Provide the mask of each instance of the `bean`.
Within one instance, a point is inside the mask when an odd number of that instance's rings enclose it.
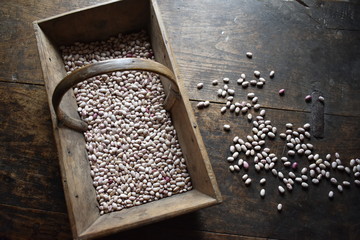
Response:
[[[227,92],[230,96],[233,96],[235,94],[235,90],[231,89],[228,89]]]
[[[276,137],[274,133],[272,132],[268,132],[267,135],[269,138],[274,139]]]
[[[320,181],[316,178],[313,178],[312,181],[313,184],[318,184],[319,182]]]
[[[244,161],[243,164],[244,169],[247,170],[249,167],[249,165],[247,161]]]
[[[302,182],[301,185],[303,188],[308,188],[308,184],[306,182]]]
[[[238,79],[237,80],[237,84],[240,85],[243,83],[244,79],[240,78]]]
[[[289,161],[287,161],[282,164],[286,167],[289,167],[293,164]]]
[[[263,185],[266,183],[266,179],[265,178],[261,178],[263,179],[260,179],[260,184]]]
[[[275,74],[275,71],[270,71],[269,76],[270,78],[274,78]]]
[[[355,178],[354,183],[358,186],[360,186],[360,180],[356,179]]]
[[[197,108],[200,109],[204,108],[204,102],[200,102],[197,104]]]
[[[296,162],[294,162],[291,164],[291,168],[295,170],[296,168],[297,170],[298,164],[297,162]]]
[[[343,181],[343,184],[342,182],[343,186],[348,187],[350,186],[350,182],[348,181]]]
[[[331,178],[330,180],[332,184],[337,184],[337,179],[335,178]]]
[[[338,170],[342,171],[346,168],[342,165],[338,165],[337,168]]]
[[[229,162],[233,162],[234,160],[234,158],[232,157],[228,157],[227,160]]]
[[[223,89],[218,89],[217,93],[218,97],[222,97],[222,95]]]
[[[256,85],[258,88],[262,88],[265,83],[263,82],[257,82]]]
[[[285,89],[280,89],[278,92],[280,96],[286,95],[285,94]]]
[[[233,166],[236,171],[240,171],[240,167],[237,165],[233,165]]]
[[[224,131],[225,130],[226,131],[230,131],[230,125],[226,124],[223,126]]]
[[[289,150],[288,153],[289,156],[295,156],[295,151],[291,150]]]
[[[249,81],[252,86],[256,86],[257,84],[257,80],[253,80],[255,79]]]
[[[256,104],[253,106],[254,110],[259,110],[261,106],[260,104]]]
[[[265,189],[261,189],[260,191],[260,195],[263,199],[265,196]]]
[[[250,60],[253,56],[254,55],[250,52],[247,52],[246,55]]]
[[[255,94],[251,92],[252,93],[248,93],[247,96],[249,99],[253,99],[255,96]]]
[[[203,83],[198,83],[197,85],[197,89],[202,89],[203,87]]]
[[[280,133],[279,136],[283,139],[287,138],[286,137],[286,134],[284,133]]]
[[[356,161],[354,160],[356,159],[351,159],[349,162],[349,163],[351,167],[355,166]]]

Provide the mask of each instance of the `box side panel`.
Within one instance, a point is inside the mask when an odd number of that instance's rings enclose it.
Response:
[[[125,209],[121,211],[103,215],[90,227],[80,235],[81,239],[84,239],[102,236],[118,232],[124,230],[152,223],[172,217],[187,213],[196,210],[215,204],[216,204],[216,200],[213,198],[201,193],[196,190],[191,190],[191,191],[173,196],[135,207],[129,209]]]
[[[104,40],[121,32],[122,33],[138,31],[146,29],[149,12],[149,0],[123,0],[102,5],[73,12],[39,22],[39,25],[47,35],[57,46],[64,45],[69,45],[75,42],[87,42]]]
[[[98,218],[99,214],[97,206],[95,191],[92,185],[92,180],[90,174],[90,169],[85,148],[85,142],[83,134],[64,128],[58,128],[54,111],[50,104],[51,115],[53,123],[54,134],[57,146],[64,190],[71,224],[74,235],[78,234],[91,224]],[[62,60],[54,45],[49,40],[40,27],[35,23],[34,25],[37,39],[38,47],[48,98],[49,103],[51,103],[51,97],[56,84],[66,75],[63,65]],[[76,103],[71,89],[64,97],[61,107],[69,112],[70,115],[76,116]]]
[[[151,23],[150,27],[151,39],[156,59],[159,62],[170,68],[174,73],[177,79],[182,98],[177,101],[176,102],[171,110],[172,121],[176,129],[180,144],[184,154],[194,187],[198,190],[221,201],[221,196],[211,164],[209,159],[198,127],[182,80],[180,76],[178,68],[163,25],[156,1],[154,0],[151,9]],[[168,88],[168,82],[162,81],[166,91]]]

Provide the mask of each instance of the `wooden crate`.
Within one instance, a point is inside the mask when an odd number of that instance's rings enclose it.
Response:
[[[35,30],[43,73],[53,122],[53,129],[58,151],[62,180],[74,239],[86,239],[101,236],[136,227],[200,209],[221,202],[221,197],[212,168],[181,78],[160,16],[156,0],[125,0],[116,1],[87,8],[34,22]],[[54,90],[60,81],[65,77],[66,73],[59,49],[61,45],[72,44],[77,41],[82,42],[87,42],[106,39],[121,32],[125,33],[138,31],[146,28],[150,37],[156,61],[164,65],[172,71],[178,86],[179,95],[175,100],[170,112],[186,162],[193,186],[192,190],[138,206],[111,213],[100,215],[90,172],[90,168],[85,147],[85,140],[82,133],[60,125],[52,103]],[[60,107],[71,117],[79,119],[75,97],[71,88],[63,97]],[[166,90],[169,84],[161,77],[163,83]],[[165,93],[169,95],[171,91]]]

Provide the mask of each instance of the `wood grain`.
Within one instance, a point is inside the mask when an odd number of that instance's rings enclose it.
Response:
[[[277,189],[277,185],[283,185],[281,181],[273,176],[271,172],[264,172],[256,173],[253,166],[253,160],[243,155],[239,157],[249,161],[250,168],[249,172],[231,173],[228,169],[229,163],[225,160],[230,153],[228,149],[236,135],[244,139],[251,131],[251,125],[244,116],[236,116],[230,113],[220,116],[220,109],[223,105],[215,104],[204,110],[196,110],[194,102],[194,110],[201,127],[201,131],[215,171],[224,200],[223,204],[199,212],[199,217],[202,224],[199,229],[216,232],[223,231],[227,233],[281,239],[356,239],[360,233],[358,229],[360,223],[356,215],[360,210],[357,203],[360,193],[360,188],[353,185],[341,194],[327,181],[323,181],[317,187],[310,183],[309,191],[304,191],[297,183],[292,193],[286,192],[285,196],[280,196]],[[323,157],[328,153],[334,155],[335,151],[339,153],[345,165],[349,165],[349,159],[359,156],[360,149],[359,145],[360,129],[353,127],[360,121],[359,117],[346,117],[325,115],[326,128],[324,138],[320,139],[311,138],[310,142],[314,145],[315,151]],[[266,116],[280,132],[285,131],[285,123],[291,122],[298,127],[309,121],[311,117],[308,113],[267,109]],[[266,145],[279,157],[284,156],[285,142],[277,137],[276,141],[267,140]],[[260,198],[259,192],[262,187],[258,181],[263,177],[267,178],[265,199]],[[331,172],[337,179],[353,181],[353,177],[349,177],[346,173]],[[250,187],[246,187],[241,177],[246,173],[253,179]],[[295,157],[293,161],[297,161],[300,167],[308,166],[308,161],[304,158]],[[328,194],[330,190],[334,191],[336,196],[334,201],[329,201]],[[230,124],[232,130],[228,133],[222,130],[223,124]],[[277,203],[283,203],[283,211],[279,214],[276,209]],[[275,167],[285,173],[289,172],[278,162]],[[340,144],[338,140],[340,135],[343,140]],[[294,171],[298,175],[300,171]]]
[[[48,239],[61,240],[72,239],[71,232],[67,216],[66,214],[11,206],[0,204],[2,211],[0,211],[0,239],[3,240],[42,239],[46,240]],[[176,227],[177,222],[171,221],[165,221],[165,222],[154,224],[137,229],[127,231],[102,238],[104,240],[110,240],[125,239],[129,240],[144,239],[154,239],[154,235],[159,240],[165,240],[170,238],[174,240],[188,239],[207,240],[266,240],[263,238],[258,238],[246,236],[199,231]],[[195,223],[192,219],[191,223]]]
[[[49,130],[51,129],[50,114],[46,100],[46,95],[43,87],[30,85],[22,85],[10,83],[0,83],[0,93],[1,97],[0,112],[0,178],[3,183],[0,189],[0,203],[22,207],[27,206],[38,209],[52,211],[65,212],[64,198],[61,184],[58,161],[52,134]]]
[[[40,239],[46,240],[47,239],[57,239],[55,240],[71,239],[71,233],[67,215],[68,214],[41,210],[30,208],[25,208],[0,204],[1,209],[0,214],[0,239],[3,240]]]
[[[199,112],[195,107],[197,101],[207,99],[217,102],[225,102],[216,97],[216,91],[222,84],[217,87],[210,86],[212,80],[230,76],[230,86],[236,90],[235,99],[245,99],[246,92],[255,92],[263,105],[267,107],[267,115],[281,131],[286,121],[301,124],[311,120],[311,107],[302,100],[315,89],[325,94],[324,139],[311,139],[320,154],[339,152],[343,160],[359,156],[359,80],[360,71],[359,50],[359,4],[354,1],[327,1],[303,0],[309,7],[307,8],[295,1],[254,1],[250,0],[234,1],[182,1],[158,0],[167,33],[179,66],[179,75],[184,81],[195,111],[199,129],[201,133],[224,199],[221,205],[151,225],[109,236],[103,239],[155,239],[216,239],[249,239],[258,237],[282,239],[360,239],[360,225],[356,214],[360,211],[358,205],[359,189],[352,185],[341,194],[336,191],[334,201],[328,201],[327,193],[334,188],[325,181],[306,192],[298,188],[283,197],[278,196],[275,187],[280,183],[267,173],[257,174],[249,170],[254,179],[250,188],[245,187],[239,175],[229,174],[225,160],[233,134],[242,136],[250,131],[248,123],[241,118],[227,115],[219,117],[220,104],[212,103],[210,107]],[[51,127],[50,116],[32,24],[36,20],[106,1],[99,0],[33,1],[14,0],[3,1],[0,7],[0,121],[0,178],[2,182],[0,189],[0,239],[71,239],[71,234],[57,160],[57,155]],[[234,83],[242,71],[250,77],[255,69],[267,74],[271,69],[276,71],[275,79],[267,81],[263,89],[250,88],[245,91]],[[258,180],[265,175],[268,181],[265,187],[267,192],[265,199],[260,199]],[[267,144],[278,154],[283,154],[284,143],[278,139]],[[230,123],[233,129],[228,135],[222,131],[223,123]],[[279,215],[275,207],[280,200],[284,206],[283,212]],[[254,57],[251,61],[243,55],[247,51],[253,51]],[[200,91],[195,89],[198,82],[204,82],[204,88]],[[284,97],[277,96],[280,88],[287,89]],[[339,179],[348,179],[346,175],[338,174]]]
[[[360,52],[359,40],[360,36],[360,31],[348,31],[333,29],[327,29],[305,13],[303,7],[295,2],[273,1],[264,2],[243,1],[241,5],[236,1],[221,2],[187,1],[173,2],[164,0],[160,7],[163,13],[166,27],[181,69],[181,73],[185,79],[189,79],[186,83],[190,99],[204,99],[225,102],[216,97],[216,91],[222,84],[215,89],[211,84],[212,80],[230,77],[230,87],[236,88],[236,81],[242,72],[246,74],[249,80],[254,79],[253,71],[258,70],[263,73],[264,77],[268,80],[264,87],[265,91],[249,87],[249,91],[261,92],[264,106],[275,108],[302,111],[309,111],[309,105],[304,101],[304,97],[316,90],[323,92],[326,99],[326,113],[356,116],[360,116],[360,108],[355,100],[360,88],[360,82],[355,80],[360,74],[360,67],[358,59]],[[277,96],[277,92],[282,88],[286,89],[286,93],[288,97],[285,101]],[[268,76],[271,69],[276,71],[275,78],[271,81]],[[203,91],[197,91],[196,84],[200,82],[204,83]],[[254,57],[250,60],[244,55],[248,51],[253,52]],[[173,15],[172,11],[182,11],[180,15]],[[343,18],[351,18],[352,15],[347,15]],[[315,12],[321,13],[321,8]]]
[[[34,34],[32,23],[33,21],[59,14],[82,7],[90,6],[98,3],[105,2],[104,0],[91,0],[69,1],[61,3],[55,3],[44,0],[36,1],[30,1],[17,0],[13,1],[4,1],[1,3],[0,18],[0,81],[5,81],[19,83],[24,83],[43,84],[43,78],[37,50],[34,46],[36,46],[36,41]]]

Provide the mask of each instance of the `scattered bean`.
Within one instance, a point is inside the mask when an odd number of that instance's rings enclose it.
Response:
[[[223,126],[224,131],[225,130],[226,131],[230,131],[230,125],[226,124]]]
[[[249,59],[251,59],[253,55],[251,52],[247,52],[246,55]]]
[[[250,185],[252,180],[250,179],[252,178],[247,178],[245,181],[245,185]]]
[[[279,93],[280,97],[281,96],[285,95],[285,89],[280,89],[278,93]]]
[[[311,95],[307,95],[305,98],[306,103],[307,102],[310,102],[312,99]]]
[[[275,74],[275,71],[270,71],[269,77],[272,78],[274,78]]]
[[[260,195],[263,199],[265,196],[265,189],[261,189],[260,191]]]
[[[278,186],[278,190],[282,195],[285,191],[285,190],[282,186]]]
[[[261,178],[263,179],[260,179],[260,184],[263,185],[266,183],[266,179],[265,178]]]

